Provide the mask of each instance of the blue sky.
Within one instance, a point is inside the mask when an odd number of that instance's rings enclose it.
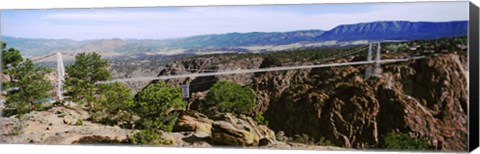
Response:
[[[147,8],[116,8],[94,9],[61,9],[39,10],[0,10],[2,35],[29,38],[72,39],[76,40],[113,38],[158,39],[175,38],[206,34],[216,34],[232,32],[250,32],[259,31],[264,32],[314,29],[329,30],[340,24],[347,24],[387,20],[432,21],[437,22],[459,20],[468,20],[468,2],[423,2],[419,3],[380,3],[346,4],[298,5],[273,5],[251,6],[226,6],[204,7],[169,7]]]

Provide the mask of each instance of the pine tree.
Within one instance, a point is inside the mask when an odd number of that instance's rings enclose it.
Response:
[[[140,116],[141,120],[141,127],[148,129],[160,129],[166,131],[171,131],[178,117],[178,113],[172,112],[174,110],[184,109],[187,104],[182,98],[182,94],[180,88],[172,85],[167,84],[162,81],[157,82],[159,83],[151,84],[137,94],[135,98],[135,112]]]
[[[2,52],[2,70],[4,74],[9,75],[9,77],[12,78],[7,71],[15,67],[21,62],[23,61],[23,59],[19,51],[15,49],[11,48],[7,50],[6,47],[7,47],[6,43],[0,42],[0,48]],[[6,89],[11,87],[8,82],[2,82],[2,85],[3,89]]]
[[[66,71],[65,88],[67,92],[66,95],[71,97],[69,99],[77,103],[82,104],[85,102],[92,108],[96,108],[92,103],[95,98],[95,91],[96,87],[95,82],[110,79],[110,74],[108,70],[108,61],[101,58],[100,54],[94,53],[81,53],[75,56],[75,61],[73,64],[66,67]]]
[[[5,115],[8,116],[16,114],[24,114],[29,112],[35,110],[37,105],[36,102],[45,99],[49,98],[53,95],[51,91],[53,87],[49,81],[45,79],[46,75],[52,70],[50,70],[42,66],[36,67],[31,60],[28,59],[23,62],[16,65],[16,67],[7,70],[8,74],[12,77],[9,86],[18,88],[19,89],[8,92],[7,97],[6,103],[5,103],[7,110],[5,111]]]

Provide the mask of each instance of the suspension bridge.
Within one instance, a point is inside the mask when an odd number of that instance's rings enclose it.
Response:
[[[363,52],[368,48],[367,57],[367,61],[346,62],[311,65],[293,66],[284,66],[267,68],[249,69],[224,70],[206,69],[207,73],[190,73],[175,75],[169,75],[150,77],[140,77],[128,78],[116,79],[105,81],[99,81],[94,84],[109,84],[117,82],[130,82],[141,81],[164,80],[180,78],[190,78],[210,76],[229,75],[251,73],[267,72],[274,71],[281,71],[301,69],[321,68],[328,67],[344,66],[353,65],[364,65],[373,64],[373,66],[368,66],[368,67],[365,73],[365,80],[373,76],[378,77],[381,73],[381,64],[410,61],[411,60],[425,58],[424,56],[420,56],[401,59],[389,59],[381,60],[381,54],[380,43],[376,43],[377,47],[375,58],[375,60],[372,60],[373,54],[372,56],[373,50],[372,52],[373,44],[371,43],[367,46],[362,46],[355,49],[343,52],[338,53],[326,58],[321,59],[320,61],[326,61],[333,60],[344,57],[349,56]],[[198,71],[200,70],[205,71],[202,69],[186,69],[189,70]]]
[[[400,59],[381,59],[381,50],[380,43],[370,43],[367,45],[361,46],[347,51],[339,52],[327,57],[320,59],[321,62],[329,61],[344,57],[362,53],[366,51],[366,61],[343,62],[339,63],[327,63],[311,65],[291,66],[282,66],[266,68],[250,69],[221,70],[215,69],[185,69],[197,73],[189,73],[174,75],[169,75],[150,77],[143,77],[123,78],[97,82],[94,84],[109,84],[117,82],[128,82],[143,81],[164,80],[182,78],[190,78],[210,76],[227,75],[264,72],[293,70],[332,67],[342,66],[363,65],[368,65],[365,71],[365,79],[368,79],[372,77],[378,77],[381,73],[381,64],[386,64],[390,63],[403,62],[417,59],[426,58],[423,56],[412,57]],[[35,63],[41,62],[41,61],[55,56],[57,63],[57,95],[60,100],[63,100],[63,84],[65,77],[65,70],[63,60],[63,56],[76,56],[72,54],[59,52],[33,58],[30,59]],[[373,48],[376,44],[376,52],[373,56]],[[197,72],[199,71],[204,71],[201,73]]]

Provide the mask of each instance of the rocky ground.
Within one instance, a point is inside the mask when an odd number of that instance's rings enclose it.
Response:
[[[99,137],[108,140],[115,140],[120,141],[125,140],[130,131],[131,130],[122,129],[118,127],[107,126],[90,122],[85,119],[89,118],[88,112],[77,108],[61,107],[55,107],[46,111],[35,111],[20,117],[0,118],[1,128],[1,141],[4,143],[26,143],[49,144],[69,144],[81,142],[85,139]]]
[[[128,130],[115,126],[108,126],[88,121],[89,116],[87,112],[77,107],[61,106],[63,107],[55,107],[46,111],[35,111],[20,117],[0,118],[1,128],[1,143],[15,143],[24,144],[28,143],[43,144],[95,144],[108,145],[112,144],[131,145],[128,142],[128,137],[137,131]],[[178,121],[174,128],[173,132],[162,132],[162,138],[166,142],[165,146],[190,147],[233,147],[269,148],[292,149],[339,150],[345,149],[331,146],[322,146],[310,145],[281,141],[277,140],[274,132],[266,126],[257,124],[252,118],[244,116],[235,116],[229,113],[219,115],[211,119],[202,114],[195,111],[182,111]]]

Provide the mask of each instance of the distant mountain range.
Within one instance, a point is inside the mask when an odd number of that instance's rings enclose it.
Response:
[[[174,50],[197,51],[209,51],[207,50],[199,50],[205,48],[226,50],[230,49],[240,51],[246,50],[244,47],[261,46],[274,46],[294,44],[303,44],[325,42],[329,41],[344,42],[363,40],[364,41],[401,40],[411,40],[434,39],[449,37],[456,37],[467,36],[468,25],[468,21],[434,22],[385,21],[340,25],[328,31],[318,30],[305,30],[286,32],[264,32],[234,33],[203,35],[182,38],[158,40],[150,39],[129,39],[125,40],[116,38],[109,39],[77,41],[66,39],[39,39],[19,38],[4,36],[2,41],[7,42],[8,46],[16,48],[22,51],[25,56],[35,56],[58,51],[67,52],[82,52],[86,51],[105,52],[119,52],[123,53],[140,52],[166,52]]]
[[[397,21],[385,21],[383,22],[359,23],[360,24],[341,25],[336,27],[331,30],[326,32],[322,35],[316,38],[318,40],[335,40],[340,41],[363,40],[405,40],[428,39],[435,39],[447,37],[452,37],[467,36],[468,26],[468,21],[436,22],[419,22]]]

